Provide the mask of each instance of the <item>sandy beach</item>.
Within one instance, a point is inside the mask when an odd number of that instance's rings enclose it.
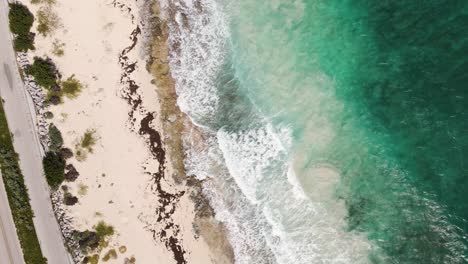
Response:
[[[200,183],[185,176],[183,165],[183,153],[180,133],[187,121],[176,105],[176,96],[167,65],[168,48],[166,44],[167,32],[165,23],[158,19],[158,5],[147,3],[144,7],[133,1],[82,1],[58,0],[55,4],[22,2],[35,14],[42,8],[48,8],[56,17],[56,26],[45,36],[36,33],[35,44],[37,50],[27,53],[31,60],[35,56],[50,57],[57,67],[63,80],[73,76],[83,85],[81,93],[75,98],[64,98],[61,104],[48,107],[54,116],[50,121],[61,131],[65,146],[74,152],[74,156],[66,161],[80,173],[76,181],[64,182],[69,193],[78,198],[78,203],[68,206],[61,204],[56,205],[59,210],[63,210],[67,225],[77,231],[91,230],[101,221],[114,228],[114,232],[108,239],[108,246],[84,253],[76,249],[76,242],[69,245],[76,262],[82,261],[84,257],[98,254],[100,259],[110,250],[114,249],[117,255],[108,259],[108,263],[228,263],[233,262],[232,252],[227,242],[222,226],[214,220],[212,211],[201,194]],[[86,133],[92,134],[95,142],[92,147],[84,148],[79,145]],[[54,197],[62,197],[64,188],[60,188]],[[57,45],[62,51],[59,55],[56,51]]]

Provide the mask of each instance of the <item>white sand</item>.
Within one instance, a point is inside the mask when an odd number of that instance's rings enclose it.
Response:
[[[121,98],[119,92],[122,86],[119,81],[122,71],[118,63],[119,53],[132,43],[128,37],[135,27],[132,23],[130,15],[113,6],[110,1],[94,0],[58,0],[53,8],[60,17],[61,26],[47,38],[36,34],[36,51],[30,55],[50,57],[57,66],[64,80],[73,74],[86,86],[78,97],[72,100],[66,99],[62,105],[50,107],[55,116],[52,121],[61,131],[65,142],[64,146],[73,150],[87,129],[94,129],[99,139],[92,153],[88,153],[86,159],[80,162],[73,158],[68,161],[76,167],[80,175],[74,183],[66,183],[71,189],[71,193],[79,198],[79,204],[67,207],[68,214],[73,217],[73,225],[78,230],[91,229],[100,219],[116,228],[116,234],[112,237],[109,249],[125,245],[128,251],[123,254],[118,253],[118,259],[106,263],[123,263],[124,258],[134,256],[137,263],[176,263],[172,252],[146,229],[143,220],[155,229],[164,228],[156,220],[155,210],[159,204],[156,196],[151,189],[151,176],[144,173],[142,166],[148,166],[147,170],[156,171],[158,164],[151,155],[144,139],[136,133],[132,132],[127,122],[130,107],[125,100]],[[180,226],[180,232],[177,236],[186,252],[185,257],[188,263],[212,263],[213,255],[204,241],[194,237],[192,226],[194,216],[193,203],[186,194],[182,197],[172,218],[174,222]],[[144,105],[147,110],[158,112],[159,108],[155,86],[150,83],[152,77],[145,71],[145,62],[136,55],[141,47],[137,46],[130,54],[131,60],[138,60],[136,71],[132,73],[133,79],[139,83]],[[64,56],[60,57],[54,56],[51,52],[53,39],[57,39],[64,43]],[[164,187],[182,190],[186,188],[171,183],[170,171],[166,177],[170,182]],[[121,1],[132,8],[132,14],[139,18],[134,1]],[[39,5],[31,5],[28,0],[23,2],[36,14]],[[81,196],[77,194],[80,185],[87,186],[87,193]],[[154,122],[156,128],[162,127],[156,123],[157,117]],[[107,250],[102,251],[101,257]]]

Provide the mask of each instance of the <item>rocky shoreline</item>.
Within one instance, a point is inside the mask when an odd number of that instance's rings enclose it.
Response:
[[[215,263],[234,263],[234,254],[232,248],[227,239],[227,231],[222,223],[215,219],[215,213],[202,191],[203,183],[193,176],[186,174],[184,163],[185,154],[183,138],[183,133],[194,128],[194,127],[187,115],[180,110],[177,103],[177,95],[175,87],[175,82],[171,75],[170,67],[169,63],[170,49],[168,41],[169,35],[168,22],[164,19],[175,19],[174,17],[162,18],[159,2],[155,1],[146,10],[151,10],[152,14],[149,18],[151,25],[151,34],[152,38],[149,46],[151,54],[150,60],[148,61],[147,68],[155,77],[154,82],[158,88],[157,90],[161,103],[161,111],[160,118],[163,125],[164,139],[168,147],[168,151],[170,159],[174,172],[172,176],[175,182],[186,185],[188,189],[189,196],[195,205],[195,216],[193,227],[197,234],[203,238],[218,258]]]

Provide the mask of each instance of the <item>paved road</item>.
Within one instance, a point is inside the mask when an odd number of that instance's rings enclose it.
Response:
[[[24,264],[24,260],[14,224],[9,205],[2,179],[0,172],[0,263],[5,264]]]
[[[31,200],[31,205],[35,215],[34,222],[43,254],[48,260],[48,264],[65,264],[72,263],[63,243],[62,237],[52,209],[48,186],[43,175],[41,150],[39,146],[39,141],[34,126],[31,105],[31,98],[26,94],[24,85],[20,77],[17,66],[11,40],[11,35],[8,28],[7,5],[7,0],[0,0],[0,95],[5,101],[4,106],[10,129],[14,136],[14,146],[19,155],[20,161],[20,166],[22,170]]]

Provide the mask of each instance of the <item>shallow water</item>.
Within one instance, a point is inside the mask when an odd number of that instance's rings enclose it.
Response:
[[[170,25],[173,50],[171,64],[181,107],[203,131],[207,140],[203,146],[191,146],[191,134],[186,135],[188,172],[200,178],[209,178],[204,189],[220,220],[226,223],[238,263],[467,263],[468,176],[465,161],[468,144],[467,88],[468,74],[468,5],[466,1],[357,1],[313,0],[225,1],[220,0],[186,1],[171,1],[177,17]]]

